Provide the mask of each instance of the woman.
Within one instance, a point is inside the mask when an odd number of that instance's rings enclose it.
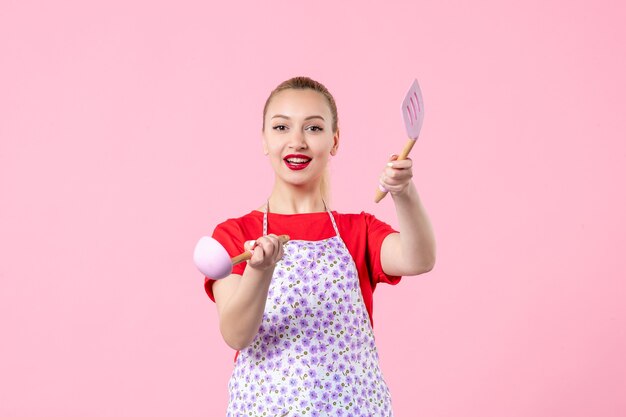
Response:
[[[323,85],[306,77],[297,77],[281,83],[266,100],[263,117],[263,148],[275,171],[275,182],[267,202],[245,216],[219,224],[213,235],[233,256],[245,249],[253,252],[250,261],[235,267],[230,277],[217,281],[206,278],[205,290],[217,305],[221,332],[226,343],[238,352],[229,386],[228,416],[393,416],[389,392],[380,372],[372,328],[372,292],[378,282],[397,283],[402,275],[417,275],[431,270],[435,260],[435,246],[433,232],[412,180],[412,161],[392,158],[380,177],[380,186],[390,192],[397,211],[399,232],[368,214],[339,214],[326,207],[326,172],[329,159],[337,153],[339,144],[338,116],[334,99]],[[283,245],[276,237],[281,234],[289,234],[292,240]]]

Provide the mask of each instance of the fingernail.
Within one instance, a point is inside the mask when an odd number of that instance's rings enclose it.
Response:
[[[254,240],[250,240],[246,242],[245,243],[245,244],[250,245],[254,245],[255,243],[255,241]]]
[[[394,166],[393,162],[388,162],[387,165],[389,167],[393,167]]]

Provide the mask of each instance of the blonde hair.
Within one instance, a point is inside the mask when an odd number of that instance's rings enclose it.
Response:
[[[327,88],[323,84],[308,77],[298,76],[287,80],[279,84],[270,94],[265,103],[263,111],[263,117],[262,132],[265,128],[265,118],[270,101],[279,92],[289,89],[309,89],[321,93],[327,100],[332,116],[332,130],[334,135],[338,130],[338,118],[337,107],[334,98]],[[330,198],[330,185],[328,168],[327,167],[321,177],[320,190],[323,199],[328,203]]]

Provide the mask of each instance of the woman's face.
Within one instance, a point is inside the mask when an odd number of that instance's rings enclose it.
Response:
[[[319,181],[331,155],[336,154],[339,138],[339,134],[332,131],[333,122],[330,108],[324,95],[311,89],[287,89],[276,94],[271,100],[266,111],[263,138],[264,151],[269,157],[278,179],[293,185],[315,185]]]

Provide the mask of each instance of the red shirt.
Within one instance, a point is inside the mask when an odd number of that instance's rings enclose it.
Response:
[[[373,215],[362,212],[358,214],[341,214],[332,211],[341,237],[345,243],[356,265],[364,302],[373,326],[373,293],[377,283],[397,284],[402,277],[388,275],[383,272],[380,257],[382,243],[386,236],[397,231],[387,224],[377,219]],[[327,212],[301,214],[282,214],[268,213],[268,233],[289,235],[291,239],[314,241],[326,239],[336,235]],[[253,211],[242,217],[228,220],[218,225],[214,230],[213,237],[223,245],[232,258],[243,252],[244,242],[257,239],[263,233],[263,212]],[[205,276],[205,289],[211,300],[215,301],[211,285],[216,281]],[[232,273],[242,275],[247,263],[244,262],[233,267]]]

